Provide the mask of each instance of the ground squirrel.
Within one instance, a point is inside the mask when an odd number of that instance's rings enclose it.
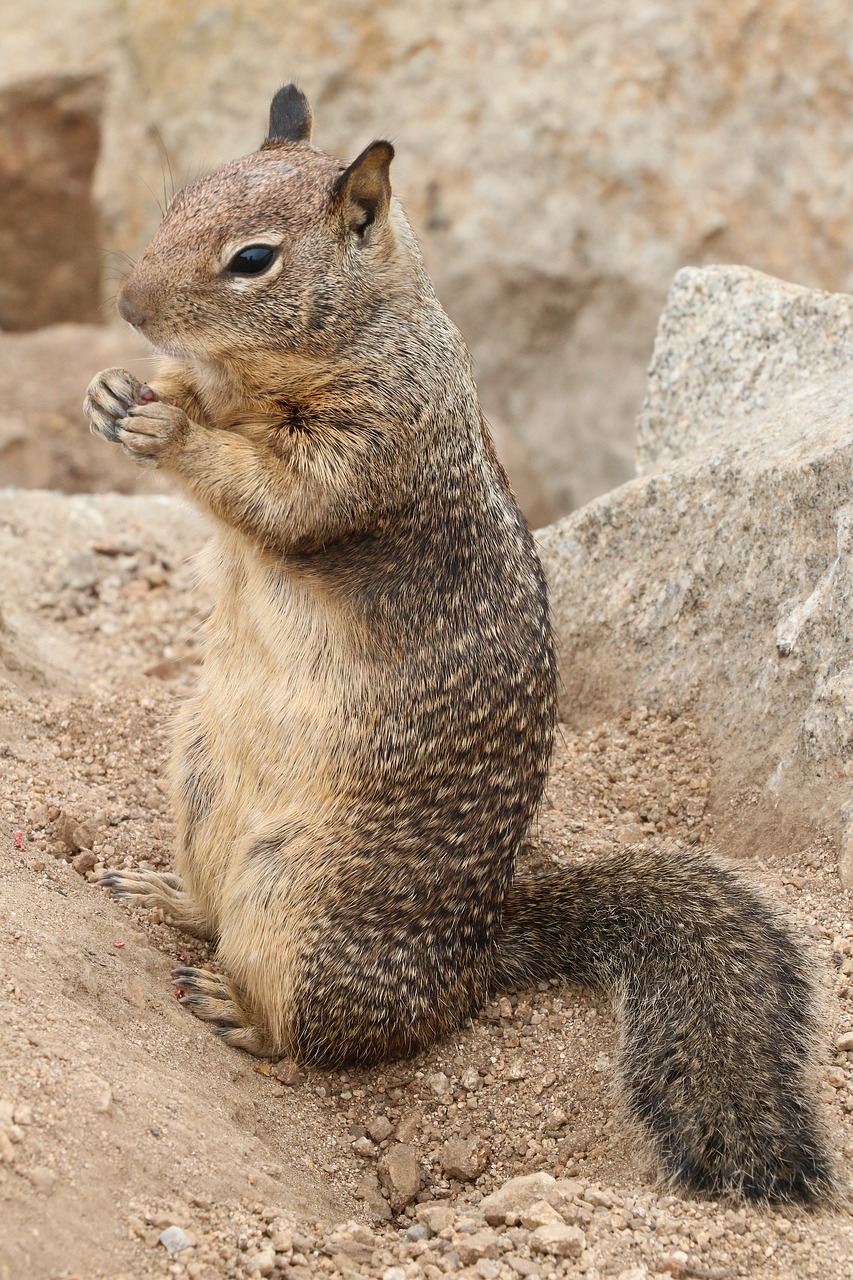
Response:
[[[492,990],[558,975],[609,992],[621,1016],[620,1077],[631,1114],[643,1124],[672,1182],[688,1192],[809,1201],[831,1189],[832,1175],[807,1085],[813,1022],[805,961],[795,940],[739,874],[695,852],[628,852],[535,876],[515,875],[515,861],[545,784],[555,717],[555,664],[543,576],[533,544],[483,423],[466,346],[435,297],[410,226],[390,193],[391,144],[376,141],[348,166],[310,146],[311,108],[291,85],[273,99],[268,135],[260,150],[183,189],[173,200],[154,239],[119,291],[118,310],[164,357],[151,388],[115,368],[95,377],[85,401],[92,428],[136,460],[170,473],[215,520],[215,533],[203,566],[215,597],[200,685],[180,713],[170,777],[177,824],[176,875],[115,870],[103,878],[114,893],[164,908],[184,930],[214,940],[226,976],[188,967],[175,972],[182,1000],[234,1046],[316,1064],[363,1062],[415,1052],[475,1014]]]

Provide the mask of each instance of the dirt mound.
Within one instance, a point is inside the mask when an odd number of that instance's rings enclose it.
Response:
[[[0,495],[0,555],[6,568],[0,615],[0,717],[3,763],[0,917],[0,1270],[3,1280],[173,1275],[197,1280],[262,1275],[504,1280],[520,1276],[745,1276],[767,1278],[852,1275],[853,1225],[845,1212],[777,1213],[685,1201],[660,1192],[640,1142],[623,1125],[611,1088],[614,1035],[612,1012],[573,989],[551,984],[495,1002],[469,1028],[418,1058],[367,1072],[302,1072],[287,1063],[260,1063],[226,1047],[175,1003],[168,974],[175,961],[208,962],[207,950],[153,914],[117,905],[91,883],[99,866],[165,866],[172,830],[162,784],[170,715],[194,675],[198,652],[195,633],[206,602],[193,594],[190,558],[204,538],[201,522],[186,506],[165,497],[74,496],[10,492]],[[691,720],[634,708],[618,719],[559,737],[548,795],[528,858],[542,864],[588,857],[619,844],[671,839],[685,845],[712,840],[713,765]],[[761,857],[754,869],[813,942],[825,1006],[822,1082],[831,1141],[842,1165],[853,1156],[853,1094],[849,1055],[833,1046],[853,1025],[853,927],[848,896],[839,889],[833,851],[817,830],[794,850]],[[513,1199],[503,1221],[486,1220],[480,1202],[510,1179],[534,1173],[545,1202]],[[728,816],[748,818],[754,797],[742,796]]]

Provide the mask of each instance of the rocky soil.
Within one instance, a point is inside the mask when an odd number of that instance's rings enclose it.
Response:
[[[175,961],[207,962],[207,949],[153,914],[114,903],[92,882],[101,866],[168,866],[171,824],[162,781],[170,716],[195,674],[203,601],[193,594],[190,558],[202,540],[201,522],[180,503],[161,497],[70,497],[9,491],[0,496],[0,554],[5,576],[0,629],[2,790],[0,813],[0,1274],[6,1280],[183,1276],[196,1280],[262,1275],[489,1280],[669,1276],[717,1278],[853,1277],[853,1220],[845,1205],[808,1214],[687,1201],[661,1188],[639,1137],[626,1127],[612,1085],[616,1033],[610,1008],[572,988],[553,984],[498,999],[469,1027],[418,1058],[367,1072],[306,1072],[284,1062],[258,1062],[225,1046],[175,1002],[168,974]],[[539,864],[588,858],[617,845],[672,839],[682,846],[713,843],[717,832],[748,821],[756,798],[748,792],[722,804],[715,795],[716,764],[689,716],[636,706],[587,730],[561,729],[547,799],[526,857]],[[839,888],[835,844],[815,827],[804,837],[754,847],[749,865],[813,948],[822,1003],[818,1090],[843,1179],[853,1153],[853,916],[849,894]]]

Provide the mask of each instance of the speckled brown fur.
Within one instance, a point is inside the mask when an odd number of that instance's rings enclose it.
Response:
[[[515,859],[544,788],[555,714],[555,667],[543,577],[533,545],[484,428],[465,345],[435,297],[409,226],[389,193],[390,144],[374,143],[349,168],[311,147],[308,103],[291,86],[275,98],[265,146],[182,191],[120,293],[119,310],[165,357],[151,392],[120,369],[98,375],[86,399],[92,427],[138,460],[171,473],[217,523],[203,568],[216,602],[208,624],[203,679],[181,713],[170,776],[178,829],[174,876],[114,871],[105,879],[114,892],[166,907],[179,926],[216,940],[225,977],[196,970],[177,971],[186,1002],[235,1046],[325,1064],[366,1061],[417,1051],[475,1014],[492,985],[562,975],[610,991],[622,1010],[622,1076],[631,1113],[644,1124],[673,1182],[695,1192],[809,1200],[830,1188],[831,1177],[807,1090],[812,1018],[809,991],[797,945],[740,877],[707,859],[664,851],[600,861],[538,879],[514,878]],[[246,246],[265,260],[261,270],[246,271]]]

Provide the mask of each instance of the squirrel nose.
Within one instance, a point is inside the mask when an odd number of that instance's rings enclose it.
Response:
[[[147,318],[147,312],[137,288],[131,280],[126,280],[119,291],[117,299],[117,308],[120,315],[126,322],[136,328],[144,328]]]

